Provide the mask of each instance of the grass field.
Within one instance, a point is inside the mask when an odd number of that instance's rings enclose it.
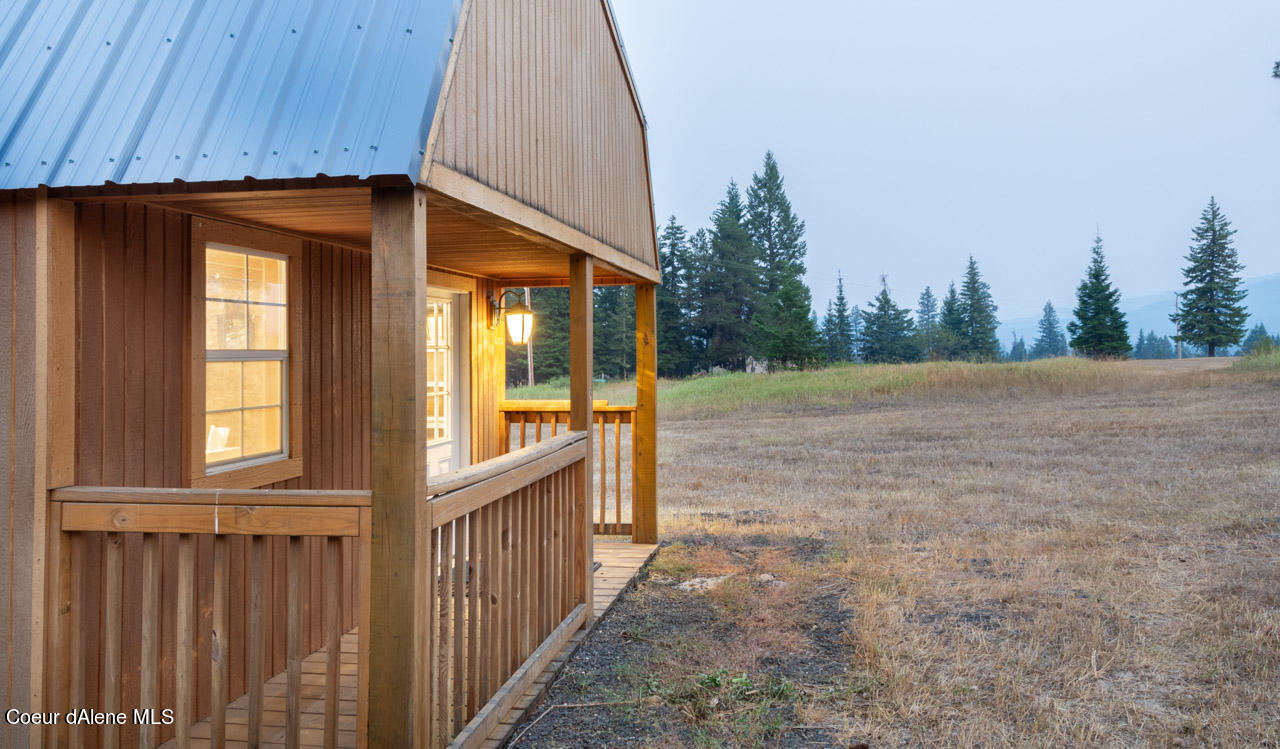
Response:
[[[1276,746],[1280,738],[1280,366],[1205,361],[1100,363],[1066,360],[1022,365],[949,364],[847,368],[769,376],[730,375],[663,384],[660,394],[660,523],[665,543],[647,581],[623,600],[553,690],[549,704],[562,705],[538,721],[518,745],[575,745],[586,725],[605,731],[617,745],[1093,745]],[[710,590],[686,593],[674,586],[693,577],[726,577]]]

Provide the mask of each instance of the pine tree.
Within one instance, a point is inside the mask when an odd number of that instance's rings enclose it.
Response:
[[[767,296],[755,318],[756,329],[755,338],[760,344],[760,352],[768,362],[770,369],[777,370],[810,367],[826,359],[825,345],[819,333],[816,318],[812,317],[810,291],[798,277],[782,279],[781,285],[774,293]]]
[[[1244,354],[1252,353],[1257,346],[1268,346],[1275,341],[1268,332],[1264,324],[1259,323],[1250,329],[1240,345],[1241,351]]]
[[[907,310],[898,307],[890,297],[886,284],[882,282],[882,290],[869,304],[867,311],[862,316],[862,327],[858,342],[860,358],[866,363],[897,363],[915,361],[920,357],[918,342],[914,334],[914,325]]]
[[[690,320],[683,308],[683,300],[689,297],[688,287],[689,244],[686,230],[672,214],[659,237],[659,251],[663,283],[656,289],[657,345],[657,365],[659,376],[676,377],[692,374],[695,366]]]
[[[1008,357],[1009,361],[1018,362],[1023,362],[1028,361],[1029,357],[1028,350],[1024,338],[1019,338],[1015,332]]]
[[[634,286],[611,285],[598,287],[594,291],[593,327],[594,331],[593,354],[595,373],[610,379],[624,379],[635,372],[635,323]]]
[[[702,281],[700,323],[706,343],[704,363],[708,368],[717,366],[741,371],[751,353],[752,324],[758,301],[758,249],[743,225],[745,214],[740,192],[735,182],[730,182],[725,195],[713,215],[707,262]]]
[[[1051,302],[1046,302],[1041,320],[1038,325],[1038,336],[1031,347],[1030,356],[1035,359],[1065,356],[1069,353],[1066,338],[1062,330],[1059,318]]]
[[[823,322],[822,329],[827,346],[827,361],[832,362],[846,362],[852,360],[854,353],[854,322],[844,289],[842,277],[838,271],[835,300],[829,302],[826,315]]]
[[[1132,353],[1132,358],[1140,360],[1151,358],[1151,343],[1144,331],[1141,328],[1136,342],[1133,346]]]
[[[919,298],[916,313],[916,333],[918,337],[922,356],[927,359],[937,359],[944,358],[944,354],[940,349],[940,340],[939,331],[940,325],[938,303],[930,287],[926,286]]]
[[[978,361],[988,361],[998,359],[1000,354],[1000,347],[996,333],[998,325],[996,314],[997,308],[991,296],[989,286],[982,278],[975,260],[970,256],[959,298],[964,325],[963,348],[963,356]]]
[[[686,281],[681,298],[681,308],[685,317],[690,339],[690,367],[695,370],[705,367],[707,344],[706,330],[705,295],[709,289],[707,281],[712,263],[710,235],[706,229],[700,228],[689,237],[688,250],[681,273]]]
[[[782,177],[773,153],[769,151],[765,154],[762,172],[753,174],[752,181],[746,191],[746,212],[743,222],[749,236],[760,250],[762,292],[767,295],[775,293],[788,278],[802,278],[805,271],[804,261],[807,250],[803,237],[806,225],[797,217],[785,192]]]
[[[1072,336],[1070,346],[1079,354],[1093,358],[1126,357],[1131,350],[1125,317],[1119,309],[1120,293],[1112,286],[1103,251],[1103,245],[1100,235],[1095,238],[1091,261],[1086,273],[1077,290],[1077,304],[1074,311],[1075,319],[1068,324],[1068,330]]]
[[[962,355],[966,336],[965,320],[960,301],[954,282],[951,282],[942,303],[939,316],[939,326],[937,347],[941,358],[950,359],[956,358]]]
[[[1240,263],[1231,238],[1236,233],[1212,196],[1201,216],[1201,222],[1193,231],[1194,240],[1186,257],[1188,264],[1183,270],[1185,292],[1180,295],[1179,311],[1170,318],[1178,327],[1180,340],[1207,347],[1208,357],[1215,356],[1217,349],[1239,343],[1245,332],[1247,312],[1242,302],[1248,292],[1242,287],[1241,276],[1244,266]]]
[[[532,342],[535,382],[542,383],[569,374],[569,345],[570,341],[569,318],[569,289],[561,287],[535,288],[531,290],[530,307],[535,311],[535,334],[531,337]],[[523,351],[518,358],[523,362]],[[508,356],[508,362],[513,358],[513,354]]]
[[[1147,358],[1152,359],[1170,359],[1174,357],[1174,352],[1173,345],[1169,337],[1165,336],[1158,336],[1154,334],[1148,334],[1147,341]]]

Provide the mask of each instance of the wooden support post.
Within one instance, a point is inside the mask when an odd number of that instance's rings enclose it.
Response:
[[[424,190],[411,187],[373,188],[371,254],[371,464],[371,538],[368,630],[361,628],[361,637],[368,637],[369,662],[368,737],[369,747],[425,747],[430,741],[429,680],[430,644],[428,615],[434,577],[429,575],[431,518],[426,496],[425,380],[426,203]]]
[[[10,487],[21,487],[31,481],[32,493],[18,500],[27,506],[30,528],[17,527],[13,575],[29,574],[28,581],[15,582],[12,591],[16,600],[29,581],[29,638],[12,635],[13,658],[29,658],[30,687],[27,699],[12,699],[7,708],[29,704],[32,712],[42,712],[53,702],[45,691],[54,685],[46,677],[46,664],[47,642],[55,636],[69,610],[51,610],[45,600],[57,601],[65,582],[59,578],[60,559],[48,556],[48,491],[75,483],[75,385],[76,343],[75,299],[75,207],[71,202],[49,199],[42,187],[34,201],[34,248],[18,247],[17,255],[30,253],[34,258],[34,309],[30,310],[34,330],[29,349],[22,345],[27,323],[13,320],[18,339],[11,356],[32,355],[33,361],[20,363],[17,370],[33,364],[34,380],[30,403],[13,404],[17,419],[7,429],[14,444],[24,445],[14,452],[18,458],[31,449],[31,474],[16,478]],[[24,436],[22,411],[35,409],[28,424],[34,432]],[[30,746],[41,747],[43,736],[38,730],[29,734]],[[16,628],[25,629],[17,620],[22,607],[28,603],[19,601],[13,612]],[[28,313],[17,302],[12,307],[19,320]],[[7,736],[16,747],[26,743],[14,735]],[[15,272],[15,285],[30,283]],[[14,388],[13,392],[22,399],[23,388]],[[29,646],[26,653],[18,654],[24,644]],[[0,696],[8,691],[0,684]]]
[[[572,494],[579,526],[574,533],[574,562],[579,565],[576,576],[573,604],[586,603],[588,622],[593,614],[593,516],[591,504],[593,471],[591,430],[593,425],[593,379],[594,375],[593,352],[593,258],[584,254],[576,254],[570,260],[570,403],[569,430],[587,432],[585,457],[575,476]]]
[[[635,289],[636,327],[636,409],[632,425],[633,454],[632,519],[633,543],[657,544],[656,432],[657,348],[656,323],[656,287],[652,284],[638,284]]]

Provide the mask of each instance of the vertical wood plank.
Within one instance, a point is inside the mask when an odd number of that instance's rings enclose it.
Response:
[[[266,540],[261,536],[254,535],[251,541],[248,661],[248,718],[247,737],[249,746],[256,746],[260,743],[263,714],[264,660],[265,631],[264,624],[266,601],[266,592],[264,586]]]
[[[452,710],[450,682],[453,650],[452,643],[454,637],[452,611],[453,598],[454,538],[455,522],[450,522],[440,528],[440,570],[439,607],[436,615],[440,621],[438,644],[436,652],[436,666],[437,672],[435,686],[443,730],[446,735],[450,734]]]
[[[613,453],[615,485],[615,521],[619,526],[622,522],[622,505],[623,501],[621,468],[622,416],[621,412],[615,412],[613,416],[614,438],[614,449]]]
[[[633,456],[631,510],[634,543],[657,544],[657,496],[656,417],[657,363],[656,296],[654,284],[640,284],[635,287],[636,329],[636,407],[632,423]]]
[[[158,660],[160,656],[158,625],[162,612],[160,606],[160,547],[158,535],[153,533],[143,534],[142,544],[143,558],[142,564],[141,643],[141,657],[140,705],[145,708],[159,708],[158,691]],[[156,725],[145,724],[139,727],[139,745],[141,749],[150,749],[157,744]]]
[[[368,508],[360,508],[359,567],[357,581],[359,586],[358,649],[358,680],[357,735],[360,749],[367,749],[369,745],[369,733],[368,729],[370,684],[371,614],[371,597],[369,593],[371,582],[371,565],[372,511]]]
[[[369,656],[370,682],[368,734],[370,746],[405,746],[426,744],[429,726],[426,672],[430,644],[426,601],[433,599],[434,579],[426,573],[431,518],[426,496],[425,414],[424,405],[425,307],[427,256],[426,197],[419,188],[389,187],[372,190],[371,297],[371,437],[372,515]]]
[[[337,742],[338,720],[338,705],[340,686],[341,638],[342,634],[339,585],[342,566],[342,541],[338,538],[328,538],[325,542],[325,593],[326,663],[324,741],[325,749],[335,749]]]
[[[213,538],[212,631],[210,645],[211,678],[210,685],[210,711],[211,745],[217,749],[222,749],[226,743],[226,711],[228,685],[229,579],[228,538],[224,535],[218,535]]]
[[[581,475],[574,485],[575,489],[573,500],[580,511],[580,527],[573,529],[575,556],[585,567],[584,574],[577,576],[572,598],[575,603],[590,603],[593,599],[593,576],[590,572],[593,556],[593,526],[591,520],[592,443],[591,439],[594,371],[593,346],[593,261],[591,257],[579,254],[570,259],[570,430],[587,432],[586,453],[582,462]],[[589,607],[588,620],[594,616],[594,610]]]
[[[112,713],[121,711],[121,648],[123,557],[123,538],[121,533],[105,533],[104,558],[103,640],[102,699],[103,710]],[[119,726],[103,725],[102,744],[105,749],[116,749],[119,745],[120,734]]]
[[[178,565],[176,609],[175,674],[176,684],[175,727],[178,747],[184,749],[190,745],[190,729],[193,722],[195,640],[194,623],[195,613],[194,599],[195,577],[195,538],[190,534],[181,534],[178,538]]]
[[[303,603],[302,578],[305,549],[304,538],[297,536],[289,536],[288,541],[287,645],[285,742],[287,749],[296,749],[300,746],[303,643]]]

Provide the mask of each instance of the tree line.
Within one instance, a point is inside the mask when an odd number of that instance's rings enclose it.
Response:
[[[997,337],[998,307],[976,259],[971,255],[957,285],[953,280],[940,298],[929,285],[919,295],[914,309],[901,308],[892,298],[887,278],[880,278],[880,291],[862,307],[849,302],[842,275],[837,272],[835,293],[820,321],[812,310],[811,291],[804,281],[806,253],[805,224],[792,209],[775,156],[769,151],[744,192],[731,180],[706,227],[690,231],[673,216],[659,229],[658,244],[663,283],[657,289],[658,369],[661,376],[678,377],[704,371],[803,368],[838,362],[891,363],[940,360],[1017,361],[1072,355],[1099,358],[1170,358],[1179,341],[1195,355],[1215,356],[1223,348],[1240,345],[1243,351],[1279,341],[1260,325],[1247,332],[1240,263],[1232,241],[1235,231],[1213,197],[1202,213],[1186,258],[1178,310],[1171,318],[1179,333],[1172,337],[1140,330],[1136,342],[1131,342],[1118,288],[1112,283],[1100,232],[1095,238],[1070,320],[1063,324],[1053,304],[1046,302],[1032,343],[1016,336],[1004,352]],[[600,287],[595,290],[595,369],[598,377],[625,377],[634,372],[634,294],[631,286]],[[535,382],[553,380],[568,374],[568,289],[533,289],[530,300],[538,326],[532,347]],[[524,347],[508,351],[508,380],[514,384],[527,381]]]

